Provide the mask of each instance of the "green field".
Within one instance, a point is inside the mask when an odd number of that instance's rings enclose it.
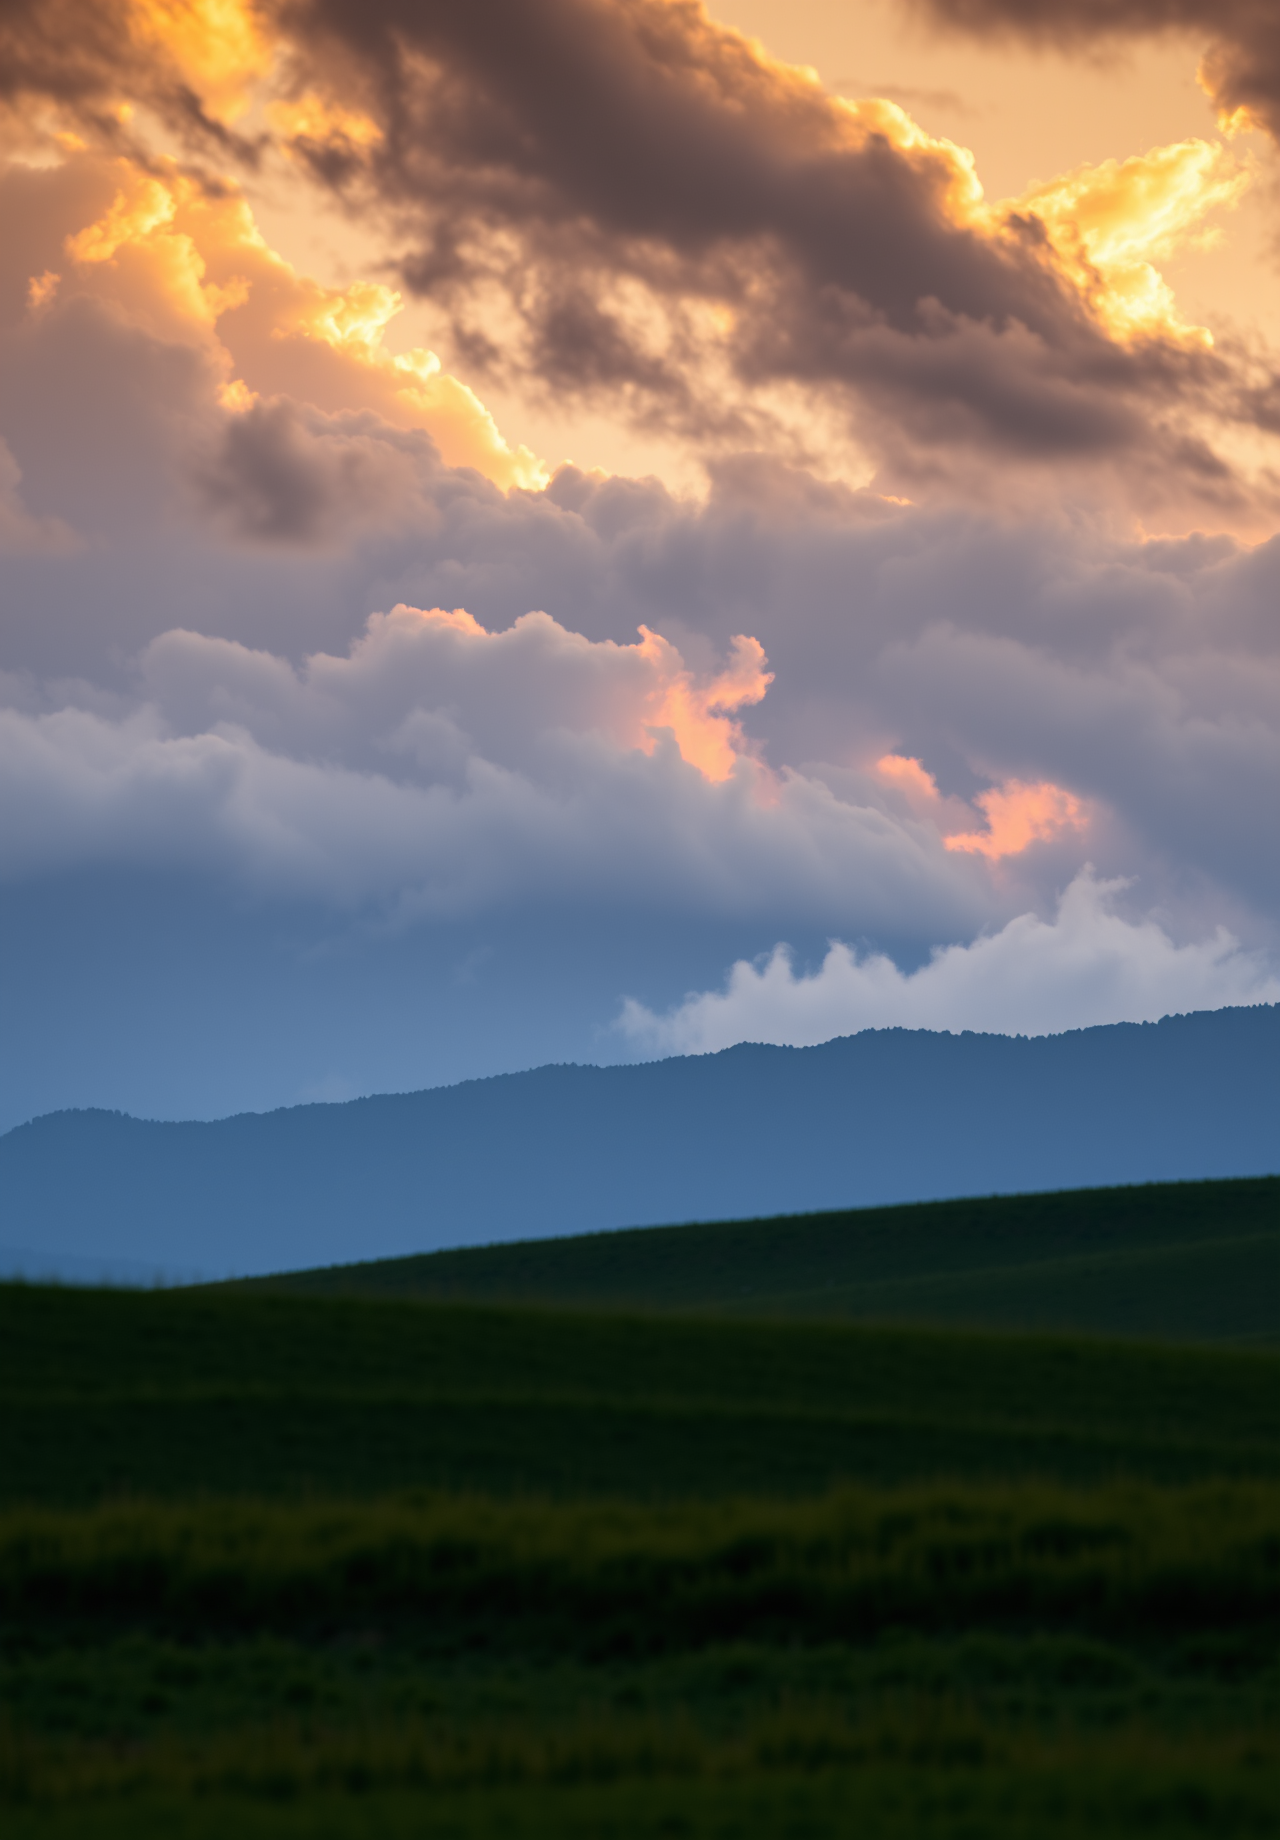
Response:
[[[1280,1345],[1280,1177],[969,1199],[768,1219],[633,1230],[452,1251],[303,1272],[251,1283],[308,1294],[393,1295],[450,1300],[563,1303],[997,1327],[1059,1329]]]
[[[76,1515],[28,1509],[0,1521],[0,1594],[6,1634],[3,1687],[10,1723],[0,1751],[7,1834],[338,1833],[843,1833],[854,1811],[876,1832],[1117,1832],[1265,1834],[1280,1811],[1276,1598],[1280,1557],[1280,1489],[1273,1485],[1208,1485],[1175,1492],[1130,1484],[1087,1493],[1028,1485],[837,1491],[817,1501],[653,1506],[403,1498],[395,1503],[124,1505]]]
[[[1274,1182],[1086,1194],[1006,1202],[549,1242],[250,1285],[146,1293],[0,1285],[0,1826],[8,1840],[400,1839],[711,1839],[1028,1840],[1032,1836],[1260,1836],[1280,1832],[1280,1354],[1266,1346],[1280,1302],[1276,1284],[1231,1289],[1225,1255],[1194,1327],[1184,1282],[1177,1333],[1236,1342],[1157,1340],[1150,1297],[1130,1339],[1037,1329],[1063,1264],[1216,1247],[1274,1236]],[[1041,1302],[1018,1331],[860,1323],[873,1284],[918,1286],[909,1316],[949,1255],[955,1283],[1015,1267]],[[838,1307],[820,1297],[825,1242]]]

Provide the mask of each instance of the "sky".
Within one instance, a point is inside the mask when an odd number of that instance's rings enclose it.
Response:
[[[469,0],[0,0],[0,1129],[65,1105],[188,1118],[442,1083],[561,1060],[608,1062],[762,1040],[802,1044],[876,1025],[1039,1033],[1280,996],[1280,18],[1257,0]]]

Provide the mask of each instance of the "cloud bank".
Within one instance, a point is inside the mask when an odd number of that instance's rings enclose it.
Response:
[[[288,0],[255,8],[197,0],[173,8],[119,0],[110,27],[89,0],[59,0],[57,8],[11,7],[0,36],[14,108],[60,107],[92,143],[132,164],[134,192],[166,188],[188,218],[226,216],[227,177],[209,162],[249,175],[280,159],[383,229],[405,287],[432,304],[442,340],[474,378],[541,392],[546,402],[596,404],[709,454],[763,446],[802,463],[834,458],[896,492],[1055,491],[1064,479],[1174,521],[1212,514],[1254,526],[1274,509],[1275,479],[1242,461],[1237,434],[1273,426],[1274,368],[1225,349],[1183,319],[1158,267],[1240,197],[1250,175],[1225,147],[1195,138],[1070,173],[1009,200],[988,200],[966,150],[924,132],[895,102],[829,96],[811,71],[782,63],[687,0],[476,0],[462,9],[447,0]],[[422,396],[440,419],[475,423],[480,405],[426,353],[374,358],[370,403]],[[294,322],[370,359],[390,307],[387,287],[365,283],[330,314],[321,302]],[[205,170],[166,177],[123,98],[141,99]],[[535,483],[534,457],[514,455],[505,482]],[[118,214],[136,229],[125,185]]]
[[[779,945],[763,963],[735,963],[723,991],[692,994],[670,1011],[659,1015],[629,998],[617,1024],[629,1043],[652,1055],[714,1052],[743,1040],[804,1047],[869,1028],[899,1027],[1037,1035],[1119,1021],[1151,1021],[1175,1013],[1280,1000],[1280,981],[1259,954],[1244,952],[1224,928],[1207,941],[1177,947],[1156,921],[1128,922],[1110,910],[1109,899],[1119,884],[1100,882],[1086,869],[1069,885],[1051,922],[1023,913],[997,933],[937,951],[927,964],[906,975],[884,954],[860,955],[834,941],[816,973],[797,975],[789,949]]]
[[[771,679],[758,641],[737,635],[726,667],[700,678],[667,640],[645,628],[634,645],[587,641],[540,612],[522,616],[507,632],[491,634],[467,613],[399,607],[374,619],[346,657],[315,654],[301,667],[232,642],[174,630],[154,640],[140,659],[140,697],[112,713],[68,703],[48,711],[0,710],[0,780],[23,791],[0,810],[0,850],[10,881],[98,864],[187,865],[271,898],[306,898],[393,922],[480,912],[498,905],[582,903],[732,914],[783,912],[809,926],[840,912],[877,931],[899,929],[923,913],[947,929],[972,925],[983,904],[976,874],[949,854],[932,826],[897,819],[880,803],[837,798],[822,781],[793,771],[774,775],[749,747],[734,712],[764,696]]]
[[[1035,1030],[1264,997],[1280,950],[1280,571],[1271,358],[1184,315],[1162,269],[1239,199],[1250,172],[1226,144],[1194,137],[1063,173],[1005,201],[987,199],[969,155],[882,99],[845,103],[685,0],[243,5],[236,0],[56,2],[0,10],[0,594],[0,944],[30,975],[3,999],[14,1067],[41,1067],[43,1102],[120,1102],[125,1065],[160,1067],[137,1105],[239,1104],[252,1061],[254,1104],[474,1073],[544,1058],[710,1047],[744,1034],[805,1041],[877,1022]],[[483,400],[491,380],[574,414],[589,405],[681,444],[705,490],[557,464],[502,428]],[[368,278],[315,279],[271,247],[253,201],[273,195],[352,211],[381,253]],[[950,12],[974,31],[1041,15],[993,4]],[[408,296],[431,322],[430,346],[396,336]],[[1245,12],[1226,7],[1213,30],[1262,46]]]
[[[1226,150],[1197,140],[1076,173],[1017,199],[988,202],[966,152],[926,134],[894,103],[829,97],[811,72],[785,66],[687,0],[556,0],[532,13],[515,0],[368,6],[294,4],[283,17],[307,79],[377,125],[358,157],[316,162],[317,175],[418,225],[418,247],[401,264],[407,284],[450,307],[460,348],[497,375],[509,356],[553,392],[601,398],[714,446],[776,443],[818,411],[843,410],[844,433],[889,489],[969,489],[994,466],[1103,472],[1130,502],[1169,507],[1178,501],[1242,512],[1251,490],[1215,445],[1213,423],[1251,422],[1260,381],[1215,351],[1209,336],[1183,324],[1155,266],[1248,181]]]

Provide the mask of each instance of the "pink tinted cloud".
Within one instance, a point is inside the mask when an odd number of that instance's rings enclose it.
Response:
[[[932,819],[942,831],[946,850],[980,854],[992,862],[1021,853],[1033,843],[1085,831],[1091,816],[1087,802],[1050,781],[1027,782],[1011,779],[978,794],[973,801],[987,822],[984,830],[956,828],[958,813],[969,810],[959,800],[942,798],[935,779],[918,758],[888,753],[875,762],[875,772],[880,781],[898,793],[915,816]]]
[[[1063,788],[1047,781],[1030,783],[1012,780],[978,795],[974,801],[986,818],[987,830],[947,835],[944,846],[949,850],[979,853],[993,861],[1023,852],[1033,842],[1049,840],[1071,831],[1082,832],[1090,822],[1086,803]]]
[[[652,694],[654,707],[648,727],[654,730],[670,729],[683,758],[711,781],[727,780],[748,751],[739,725],[730,712],[761,701],[773,679],[762,644],[752,636],[734,635],[731,641],[731,658],[728,666],[709,681],[699,684],[671,642],[642,625],[640,653],[654,665],[659,681]],[[651,752],[656,742],[651,735],[644,751]]]

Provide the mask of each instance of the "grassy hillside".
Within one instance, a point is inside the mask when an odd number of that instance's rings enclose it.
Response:
[[[143,1293],[0,1285],[0,1823],[7,1840],[365,1840],[603,1840],[845,1840],[997,1840],[1271,1835],[1280,1823],[1280,1358],[1269,1351],[715,1316],[282,1294],[235,1288]]]
[[[1123,1474],[1186,1481],[1209,1475],[1280,1475],[1280,1357],[1084,1340],[878,1329],[826,1322],[785,1323],[265,1295],[239,1290],[139,1293],[0,1286],[0,1500],[90,1501],[123,1492],[172,1495],[189,1491],[369,1493],[411,1487],[655,1496],[802,1493],[843,1481],[1022,1475],[1084,1479]]]
[[[1006,1196],[528,1241],[303,1272],[254,1282],[304,1293],[582,1304],[1093,1331],[1280,1344],[1280,1177]]]

